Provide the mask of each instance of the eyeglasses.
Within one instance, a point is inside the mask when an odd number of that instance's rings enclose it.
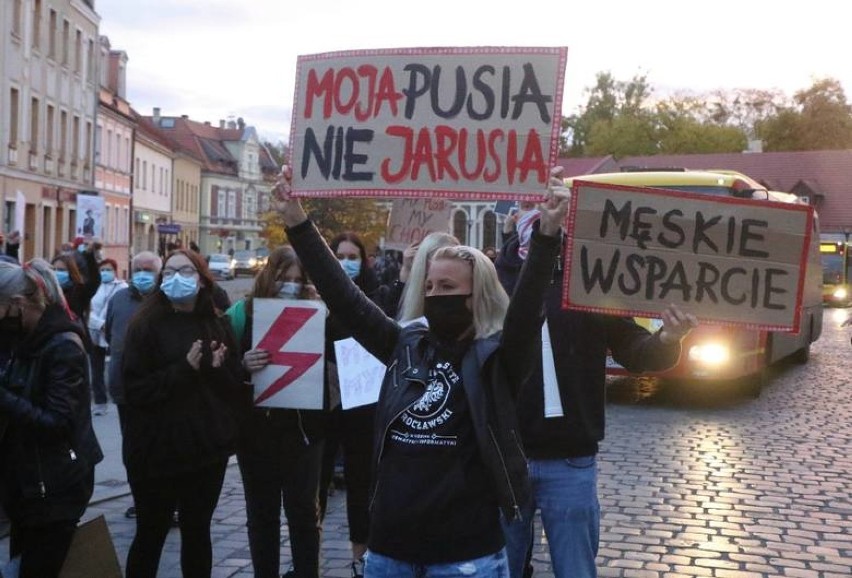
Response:
[[[182,267],[178,269],[167,267],[162,270],[162,278],[167,279],[173,277],[177,272],[183,277],[192,277],[198,271],[193,267],[188,265]]]

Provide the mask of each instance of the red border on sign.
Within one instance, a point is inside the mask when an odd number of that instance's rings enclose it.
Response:
[[[556,166],[558,158],[559,136],[561,132],[562,106],[567,55],[567,47],[527,47],[481,46],[477,47],[418,47],[383,49],[348,50],[298,56],[289,142],[290,157],[288,161],[290,167],[294,166],[292,156],[295,144],[296,111],[299,103],[300,86],[299,81],[304,63],[351,56],[416,55],[502,54],[526,54],[559,55],[558,74],[551,127],[551,139],[548,163],[550,167]],[[425,197],[470,200],[516,200],[519,195],[517,191],[493,191],[489,192],[461,190],[455,191],[420,189],[393,190],[389,189],[355,189],[341,188],[333,190],[306,190],[292,191],[292,197],[328,198],[333,197],[367,197],[420,198]],[[525,199],[540,202],[546,200],[546,191],[539,194],[531,193],[523,195]],[[547,188],[549,176],[544,183],[535,183],[535,187]]]
[[[799,266],[801,272],[797,289],[795,312],[792,326],[759,324],[753,323],[715,320],[699,317],[703,324],[741,327],[758,330],[799,333],[802,303],[808,258],[808,253],[813,233],[814,211],[811,206],[751,199],[702,195],[702,194],[649,187],[639,187],[580,180],[575,179],[572,184],[572,199],[578,198],[581,187],[590,186],[597,188],[632,191],[643,194],[704,201],[709,199],[726,204],[764,207],[769,203],[772,208],[806,213],[806,230]],[[571,273],[570,257],[574,243],[573,233],[578,203],[572,202],[567,219],[566,228],[566,241],[563,256],[564,265],[562,295],[562,308],[574,310],[623,316],[659,318],[661,313],[641,310],[606,308],[574,304],[570,303],[569,288]]]

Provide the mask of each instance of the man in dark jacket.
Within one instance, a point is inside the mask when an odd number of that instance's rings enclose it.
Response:
[[[162,268],[162,259],[153,252],[144,251],[135,255],[131,263],[131,283],[128,287],[117,292],[110,301],[107,308],[105,326],[105,338],[109,346],[110,354],[109,375],[108,379],[110,395],[116,405],[118,412],[120,428],[123,434],[126,417],[124,386],[122,371],[125,338],[130,321],[144,298],[156,289],[156,281]],[[135,506],[130,506],[124,514],[129,518],[135,517]]]
[[[529,549],[535,510],[540,509],[556,578],[587,578],[596,576],[595,559],[598,550],[600,510],[597,494],[597,456],[599,443],[604,437],[606,364],[608,350],[616,361],[632,372],[663,370],[676,364],[680,354],[680,341],[696,324],[695,318],[672,307],[663,314],[663,328],[653,335],[629,318],[565,310],[561,308],[562,272],[558,267],[545,298],[546,321],[542,331],[542,355],[531,378],[522,389],[517,403],[522,442],[528,459],[533,498],[523,509],[519,520],[504,524],[511,578],[522,578],[524,571],[524,562]],[[518,250],[520,244],[516,235],[503,247],[497,262],[498,274],[508,293],[512,293],[517,273],[523,260]]]

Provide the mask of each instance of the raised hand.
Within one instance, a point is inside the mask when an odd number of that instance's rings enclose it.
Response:
[[[289,166],[284,165],[277,179],[276,184],[272,191],[275,204],[281,214],[286,226],[291,227],[302,223],[308,219],[307,215],[298,199],[292,197],[292,171]]]
[[[681,341],[693,329],[699,325],[695,315],[683,313],[675,304],[671,304],[662,312],[661,317],[663,322],[663,326],[660,332],[660,340],[664,343],[669,344]]]
[[[564,223],[570,204],[571,195],[569,190],[565,188],[561,176],[563,170],[562,167],[554,167],[551,171],[551,176],[548,188],[548,196],[544,203],[539,206],[541,216],[540,229],[541,233],[548,236],[556,236]]]

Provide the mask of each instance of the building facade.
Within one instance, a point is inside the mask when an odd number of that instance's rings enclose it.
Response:
[[[201,161],[198,214],[198,244],[203,254],[230,253],[246,249],[252,250],[265,246],[265,241],[261,236],[263,225],[261,218],[263,208],[269,206],[269,197],[278,169],[259,139],[256,130],[242,121],[220,121],[218,126],[194,121],[186,117],[163,117],[156,107],[153,115],[145,119],[175,143],[179,151]]]
[[[113,259],[119,264],[120,274],[125,277],[129,268],[130,252],[130,219],[133,179],[133,147],[136,123],[131,107],[126,98],[126,71],[128,58],[125,52],[111,49],[108,37],[100,36],[99,43],[100,80],[95,136],[95,170],[94,187],[104,202],[104,214],[102,238],[104,246],[104,256]]]
[[[172,221],[173,164],[175,155],[170,143],[156,131],[151,129],[141,118],[137,128],[134,149],[134,169],[135,178],[133,192],[133,254],[143,251],[151,251],[164,255],[166,251],[166,246],[177,238],[176,229],[168,226]]]
[[[21,260],[37,257],[51,258],[61,245],[76,236],[77,196],[80,191],[92,195],[94,180],[94,132],[99,79],[98,66],[98,18],[91,0],[7,0],[0,3],[0,151],[0,221],[6,231],[18,230],[22,233]]]
[[[199,243],[199,233],[201,177],[203,162],[186,152],[178,150],[175,155],[174,166],[174,177],[172,201],[172,222],[177,225],[177,238],[185,249]]]

